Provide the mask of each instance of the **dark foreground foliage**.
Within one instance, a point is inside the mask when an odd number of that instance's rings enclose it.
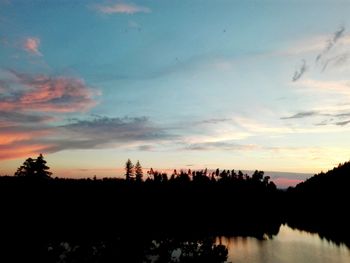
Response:
[[[350,248],[350,215],[348,209],[350,198],[350,162],[346,162],[325,173],[320,173],[299,184],[294,188],[290,188],[288,192],[288,208],[285,212],[290,226],[318,234],[322,237],[339,243],[341,242],[346,243]]]
[[[322,173],[287,191],[279,191],[262,172],[257,171],[251,176],[235,171],[216,171],[210,174],[205,170],[201,171],[175,172],[170,176],[151,170],[144,181],[140,163],[136,165],[137,173],[133,174],[133,166],[129,163],[126,179],[66,179],[52,178],[44,161],[39,158],[23,164],[15,177],[6,176],[0,177],[1,227],[1,257],[9,256],[10,260],[0,260],[5,262],[32,261],[41,262],[225,262],[227,258],[227,248],[214,241],[217,236],[252,236],[260,239],[277,234],[282,223],[287,223],[292,227],[319,233],[321,237],[350,245],[349,216],[346,208],[350,195],[348,190],[350,164],[346,163],[326,173]]]
[[[37,262],[224,262],[227,258],[227,248],[214,242],[217,236],[252,236],[260,238],[277,234],[282,219],[278,209],[281,194],[262,172],[256,171],[251,177],[240,172],[218,170],[211,174],[204,171],[174,173],[171,177],[151,170],[147,179],[143,180],[140,168],[137,175],[132,174],[132,166],[129,162],[126,179],[54,179],[47,173],[42,173],[36,164],[38,159],[32,159],[23,163],[17,176],[13,177],[0,177],[0,195],[2,214],[7,216],[1,217],[2,239],[9,248],[5,251],[12,252],[12,257],[28,258],[32,255]],[[16,253],[19,247],[23,248],[21,253]]]

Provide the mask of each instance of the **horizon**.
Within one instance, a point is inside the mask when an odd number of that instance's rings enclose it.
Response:
[[[113,168],[91,169],[91,170],[83,168],[73,169],[66,171],[61,171],[54,168],[56,167],[50,167],[50,164],[48,163],[51,172],[53,172],[52,177],[54,178],[79,179],[89,179],[98,178],[96,179],[112,178],[125,179],[125,167]],[[285,189],[289,187],[294,187],[298,184],[313,176],[315,174],[309,173],[281,172],[276,171],[263,171],[265,176],[270,176],[270,180],[274,182],[279,189]],[[147,173],[152,169],[158,172],[162,173],[166,173],[169,177],[176,169],[177,172],[184,171],[186,174],[189,170],[194,171],[202,171],[207,170],[209,174],[214,172],[217,169],[221,171],[225,170],[230,171],[233,169],[226,169],[215,168],[215,169],[199,168],[192,167],[192,166],[168,169],[164,168],[150,167],[143,167],[140,161],[142,168],[144,180],[148,178],[153,178]],[[245,174],[251,176],[255,170],[250,170],[234,169],[236,172],[241,171]],[[13,175],[14,173],[6,175]]]
[[[98,176],[98,178],[119,176],[127,158],[158,170],[189,169],[232,169],[246,171],[260,170],[273,175],[280,186],[294,185],[308,176],[329,170],[350,158],[350,144],[348,137],[350,130],[350,80],[350,43],[349,18],[350,4],[343,1],[268,1],[257,2],[251,1],[146,1],[30,1],[0,0],[0,175],[12,175],[25,159],[43,153],[55,176],[75,178]]]

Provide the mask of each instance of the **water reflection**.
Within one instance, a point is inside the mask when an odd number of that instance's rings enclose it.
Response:
[[[192,263],[203,262],[222,263],[227,261],[228,249],[224,245],[216,244],[214,238],[189,238],[185,239],[179,238],[166,238],[154,240],[146,240],[141,237],[137,239],[124,237],[117,240],[98,242],[62,242],[52,243],[48,245],[44,254],[42,257],[46,263],[55,262],[67,263],[80,262],[92,263],[105,262],[138,262],[167,263],[175,262]]]
[[[234,237],[217,239],[217,242],[225,245],[228,249],[228,260],[234,263],[253,262],[251,263],[259,262],[304,263],[334,262],[341,263],[350,262],[350,250],[343,244],[338,245],[325,239],[321,239],[318,234],[313,234],[306,232],[293,229],[285,225],[281,225],[279,233],[275,237],[270,237],[266,240],[260,240],[250,237]]]
[[[256,263],[266,262],[293,263],[316,263],[323,262],[327,263],[334,262],[341,263],[350,262],[350,251],[348,247],[344,245],[337,245],[336,243],[320,238],[317,234],[313,234],[291,228],[283,224],[276,236],[266,235],[262,238],[250,237],[219,237],[215,238],[205,237],[200,238],[186,237],[188,238],[180,237],[149,239],[144,237],[136,236],[130,236],[116,239],[112,241],[93,241],[83,242],[79,241],[52,242],[45,247],[43,258],[45,263],[55,262],[155,262],[224,262],[241,263],[245,262]]]

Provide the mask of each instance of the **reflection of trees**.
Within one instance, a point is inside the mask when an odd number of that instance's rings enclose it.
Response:
[[[228,252],[227,248],[223,245],[219,245],[215,244],[215,240],[211,238],[182,240],[172,238],[174,239],[164,239],[160,241],[154,241],[150,249],[148,257],[150,259],[154,258],[154,262],[162,263],[169,262],[182,262],[186,263],[195,262],[225,262],[227,259]]]
[[[142,238],[136,238],[132,239],[130,238],[120,238],[116,240],[107,242],[60,242],[48,244],[44,258],[46,263],[57,262],[75,263],[76,262],[84,262],[88,263],[93,262],[144,262],[165,263],[174,262],[185,263],[208,262],[217,263],[222,262],[226,262],[228,253],[227,248],[223,245],[217,245],[214,238],[194,238],[190,239],[170,238],[158,239],[154,240]]]
[[[287,194],[288,209],[286,213],[287,222],[289,226],[304,230],[310,232],[318,233],[321,238],[325,238],[337,242],[343,242],[350,246],[350,214],[346,208],[350,199],[350,193],[349,189],[350,183],[350,161],[337,166],[331,170],[317,174],[303,182],[299,184],[294,188],[289,188]]]

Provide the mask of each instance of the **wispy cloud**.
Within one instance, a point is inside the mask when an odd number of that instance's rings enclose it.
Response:
[[[0,110],[5,111],[11,111],[15,110],[20,111],[24,110],[27,111],[66,112],[85,111],[96,104],[94,97],[96,93],[84,83],[84,81],[80,79],[69,77],[53,77],[45,75],[32,75],[20,73],[12,70],[10,71],[15,77],[15,83],[7,83],[7,85],[16,86],[21,86],[21,90],[15,89],[5,95],[0,97]],[[6,83],[6,79],[2,81]]]
[[[280,119],[284,120],[287,119],[298,119],[312,116],[319,115],[319,112],[313,111],[306,111],[304,112],[300,112],[290,116],[286,117],[281,117]]]
[[[307,69],[306,61],[303,58],[302,63],[299,69],[295,71],[292,79],[294,82],[300,79],[306,71]]]
[[[17,144],[12,144],[0,145],[0,160],[5,160],[18,158],[38,155],[40,153],[46,152],[47,150],[50,146],[46,145],[25,143],[15,143]]]
[[[166,130],[153,123],[146,117],[128,117],[120,118],[100,117],[100,116],[92,119],[84,120],[78,120],[72,123],[57,127],[57,131],[62,135],[62,139],[50,140],[56,145],[53,150],[55,151],[67,149],[82,149],[105,148],[111,148],[126,145],[132,145],[136,144],[140,147],[144,147],[145,142],[155,142],[171,138],[174,138]]]
[[[138,150],[143,151],[153,151],[155,149],[153,145],[140,145],[139,147],[138,145]]]
[[[15,126],[22,125],[30,123],[45,123],[50,122],[55,120],[55,118],[51,116],[39,114],[31,114],[19,112],[9,111],[0,111],[0,127],[3,126],[2,124],[6,123],[6,125],[11,125]]]
[[[321,53],[318,54],[316,58],[316,62],[317,62],[326,54],[333,48],[340,38],[344,35],[345,28],[346,27],[342,26],[335,32],[331,38],[327,40],[327,44]]]
[[[247,144],[249,145],[238,144],[237,142],[231,141],[220,141],[218,142],[207,142],[201,143],[191,144],[185,147],[185,150],[195,150],[199,151],[218,150],[241,151],[245,151],[254,150],[258,148],[258,146],[257,145]]]
[[[131,3],[115,3],[117,4],[107,5],[100,5],[96,6],[96,9],[100,12],[106,14],[115,14],[117,13],[122,14],[126,14],[145,13],[150,13],[151,11],[151,9],[147,7],[141,6]]]
[[[40,43],[40,39],[36,37],[29,37],[25,39],[23,46],[26,51],[30,54],[38,56],[42,56],[42,54],[39,50]]]
[[[329,65],[338,66],[344,65],[349,59],[349,54],[347,53],[342,53],[344,54],[337,55],[326,60],[323,65],[322,70],[323,73],[327,68]]]
[[[39,117],[35,117],[31,116],[31,121],[23,121],[23,116],[12,114],[13,119],[6,113],[7,117],[1,116],[0,121],[0,160],[17,158],[20,157],[25,157],[30,155],[39,153],[41,151],[48,150],[51,146],[47,143],[39,142],[37,138],[45,138],[51,134],[53,130],[43,123],[44,120]]]
[[[232,121],[232,119],[228,118],[209,118],[211,119],[206,119],[202,121],[197,122],[200,124],[216,124],[226,122]]]
[[[148,151],[153,150],[156,144],[170,139],[174,139],[176,136],[169,133],[169,131],[152,122],[147,117],[126,117],[120,118],[100,117],[95,117],[83,120],[74,120],[64,125],[55,125],[53,119],[49,120],[44,116],[40,116],[28,115],[32,120],[23,122],[24,115],[17,113],[10,116],[0,118],[0,149],[7,150],[7,154],[0,155],[0,160],[5,159],[10,159],[27,156],[34,153],[39,150],[45,153],[51,153],[71,149],[93,149],[129,147],[133,148],[138,147],[139,150]],[[19,149],[18,153],[8,149]]]
[[[334,32],[333,36],[327,40],[326,46],[321,47],[320,42],[320,37],[315,37],[310,40],[303,42],[303,46],[300,46],[300,42],[298,47],[294,47],[284,52],[279,52],[282,54],[287,54],[287,55],[308,53],[317,51],[315,61],[314,68],[321,67],[321,72],[325,72],[330,66],[334,66],[338,67],[344,65],[348,61],[350,56],[348,51],[341,48],[335,48],[338,42],[342,42],[341,44],[349,45],[349,37],[345,37],[344,33],[346,27],[342,26],[335,32]],[[309,68],[307,65],[307,61],[303,58],[300,68],[294,72],[292,79],[293,82],[298,81],[304,74]]]
[[[339,126],[344,126],[350,123],[350,120],[348,120],[346,121],[336,122],[335,124]]]

